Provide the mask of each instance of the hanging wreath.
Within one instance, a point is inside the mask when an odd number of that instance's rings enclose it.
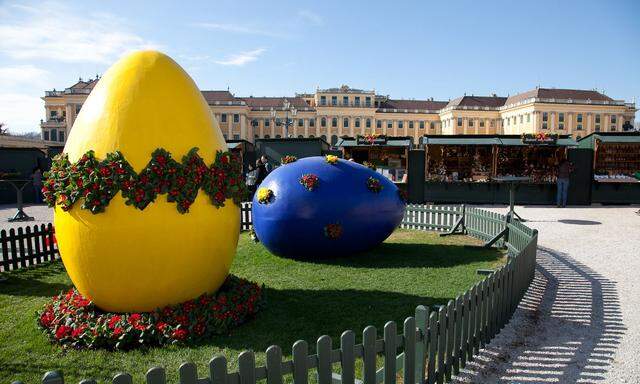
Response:
[[[319,182],[319,177],[314,174],[305,174],[299,179],[299,183],[305,187],[308,191],[313,191],[317,186]]]
[[[238,205],[247,197],[247,190],[242,177],[242,164],[237,156],[229,152],[217,151],[214,163],[208,167],[197,153],[198,148],[193,148],[183,157],[181,162],[174,160],[169,152],[161,148],[154,151],[147,165],[138,175],[120,152],[109,153],[103,161],[96,159],[93,151],[88,151],[74,164],[69,161],[67,154],[59,154],[54,158],[50,171],[46,172],[42,190],[45,200],[49,207],[58,205],[65,211],[70,210],[77,201],[83,200],[82,208],[90,210],[94,214],[103,212],[111,200],[120,191],[127,204],[143,210],[161,194],[167,194],[167,201],[176,203],[177,209],[180,213],[186,213],[195,200],[200,188],[210,197],[211,203],[217,207],[224,207],[225,200],[229,198]]]
[[[297,157],[292,155],[287,155],[281,158],[281,164],[283,165],[295,162],[296,160],[297,162]]]
[[[375,193],[379,193],[383,188],[383,187],[378,179],[373,177],[369,177],[366,183],[369,190]]]
[[[338,223],[333,223],[331,224],[327,224],[324,228],[324,233],[327,238],[334,240],[339,238],[342,236],[343,230],[342,226]]]

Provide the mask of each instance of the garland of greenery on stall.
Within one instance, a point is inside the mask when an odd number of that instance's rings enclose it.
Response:
[[[58,205],[65,211],[71,209],[76,202],[83,198],[82,208],[90,210],[93,214],[103,212],[111,200],[120,191],[127,204],[143,210],[161,194],[167,194],[167,201],[176,203],[177,209],[180,213],[186,213],[195,200],[200,188],[209,196],[212,204],[217,207],[223,207],[226,199],[232,199],[237,206],[245,199],[248,193],[242,175],[242,163],[236,155],[230,152],[218,151],[212,166],[207,166],[197,152],[199,148],[193,148],[183,157],[181,162],[174,160],[169,152],[161,148],[154,151],[148,164],[140,173],[136,173],[120,152],[109,153],[103,161],[97,160],[93,151],[88,151],[75,163],[70,162],[67,154],[60,154],[54,158],[50,171],[44,174],[46,179],[42,190],[47,204],[51,207]]]

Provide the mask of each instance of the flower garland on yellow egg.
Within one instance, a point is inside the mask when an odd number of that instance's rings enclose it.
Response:
[[[94,214],[103,212],[113,197],[120,191],[127,204],[143,210],[161,194],[167,194],[167,201],[176,203],[177,209],[180,213],[186,213],[195,200],[200,188],[209,196],[212,204],[221,208],[228,197],[239,205],[247,195],[247,190],[242,177],[242,164],[238,157],[230,152],[217,151],[214,163],[208,167],[197,153],[198,148],[193,148],[183,157],[181,162],[174,160],[169,152],[161,148],[154,151],[148,164],[140,173],[136,173],[120,152],[109,153],[103,161],[97,160],[93,151],[86,152],[75,164],[70,162],[67,154],[59,154],[54,158],[50,171],[44,174],[46,179],[42,190],[47,204],[51,207],[58,205],[65,211],[71,209],[76,202],[83,198],[82,208],[90,210]]]

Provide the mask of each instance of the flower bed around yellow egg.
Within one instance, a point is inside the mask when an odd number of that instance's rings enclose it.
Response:
[[[74,288],[53,298],[38,315],[38,324],[52,341],[64,346],[79,349],[112,349],[124,350],[177,343],[182,344],[191,344],[218,334],[226,334],[233,328],[242,324],[254,316],[264,305],[263,288],[252,282],[230,275],[215,294],[206,294],[178,305],[169,306],[149,313],[118,313],[104,312],[83,296]]]
[[[82,207],[94,213],[103,212],[111,199],[120,191],[128,204],[142,210],[156,199],[159,194],[167,194],[168,202],[176,202],[179,213],[187,213],[201,188],[210,198],[212,203],[217,207],[223,206],[227,197],[232,199],[238,205],[248,194],[242,178],[242,163],[235,154],[218,151],[214,163],[208,167],[197,153],[197,148],[192,149],[183,157],[181,162],[174,160],[169,152],[161,148],[154,151],[147,166],[138,175],[120,152],[109,153],[103,161],[96,159],[93,151],[88,151],[75,164],[70,162],[66,154],[61,154],[55,157],[50,171],[45,174],[46,179],[43,188],[45,200],[49,206],[60,205],[63,210],[69,210],[80,198],[84,200]]]

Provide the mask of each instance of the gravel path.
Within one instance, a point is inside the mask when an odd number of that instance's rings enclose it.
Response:
[[[8,218],[13,217],[16,211],[15,204],[11,205],[0,205],[0,230],[4,229],[8,231],[11,228],[15,228],[49,223],[53,221],[53,210],[45,205],[26,205],[23,209],[28,215],[34,217],[34,221],[22,222],[15,222],[11,223],[7,221]]]
[[[583,208],[517,207],[516,212],[528,220],[527,225],[539,229],[538,267],[535,280],[512,320],[482,354],[459,375],[455,382],[468,383],[640,383],[640,275],[640,215],[636,214],[638,207],[595,207]],[[505,213],[504,208],[494,210]]]

